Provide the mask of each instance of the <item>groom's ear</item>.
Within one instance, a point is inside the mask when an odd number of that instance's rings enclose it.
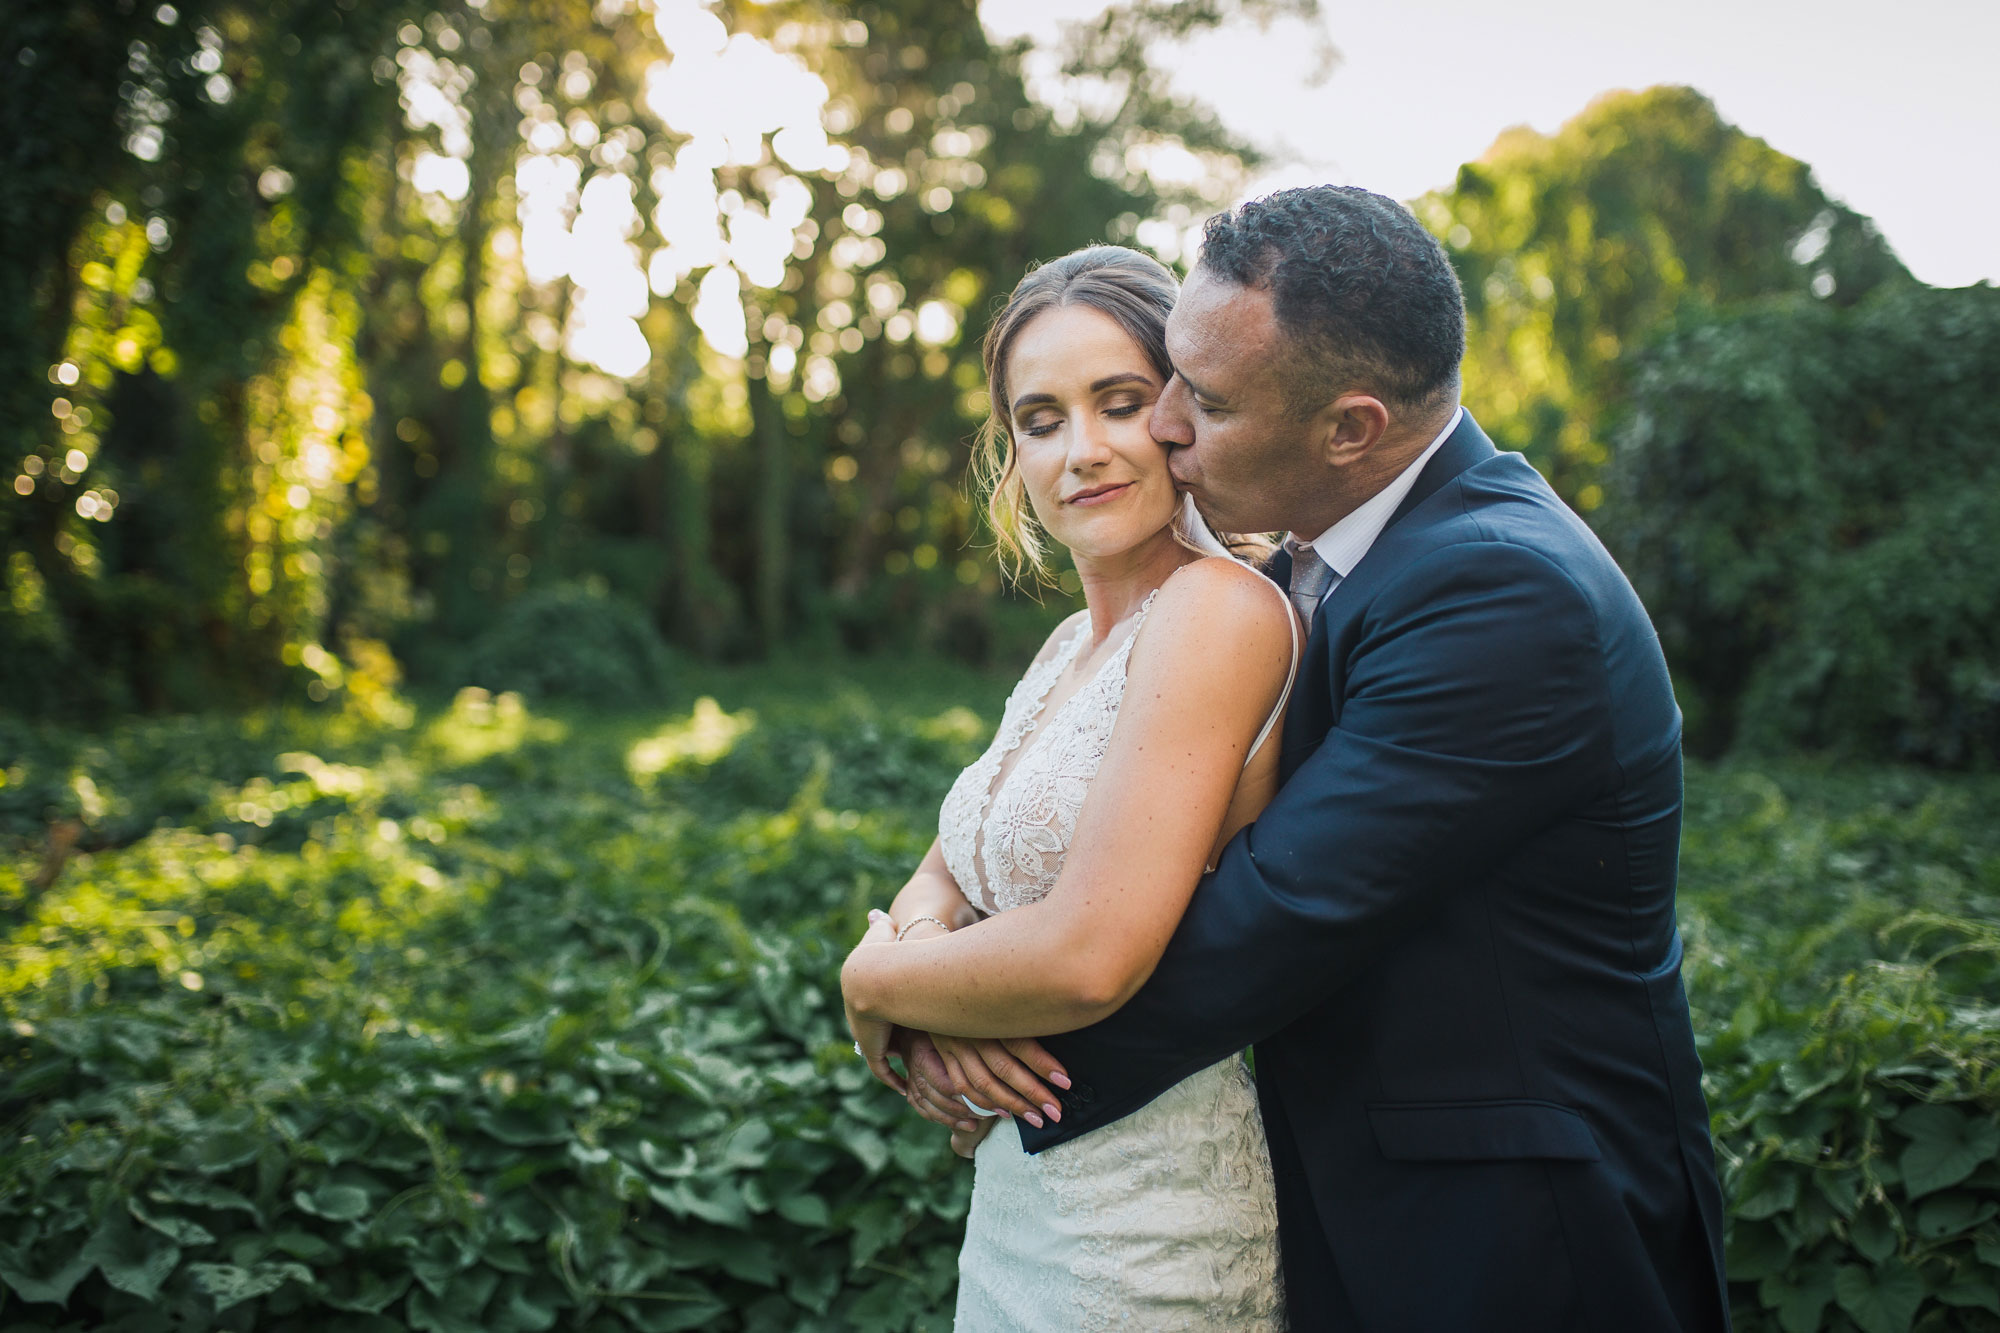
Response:
[[[1331,466],[1346,467],[1367,460],[1388,429],[1391,415],[1381,400],[1368,394],[1344,394],[1328,403],[1315,414],[1314,425],[1325,461]]]

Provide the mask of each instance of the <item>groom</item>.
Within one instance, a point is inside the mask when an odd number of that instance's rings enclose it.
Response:
[[[1437,242],[1397,203],[1362,190],[1319,187],[1281,192],[1215,218],[1167,330],[1175,372],[1151,419],[1175,475],[1217,531],[1294,533],[1270,570],[1310,621],[1310,637],[1283,732],[1282,789],[1205,878],[1146,986],[1111,1019],[1045,1042],[1072,1078],[1059,1124],[1019,1130],[1031,1153],[1121,1118],[1198,1069],[1251,1044],[1276,1177],[1291,1327],[1310,1330],[1610,1330],[1725,1330],[1721,1206],[1681,968],[1673,898],[1681,811],[1680,721],[1659,645],[1643,607],[1605,549],[1518,454],[1500,453],[1458,403],[1465,314],[1457,279]]]

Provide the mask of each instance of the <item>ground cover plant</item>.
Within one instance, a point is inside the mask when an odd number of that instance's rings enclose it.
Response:
[[[419,707],[405,725],[302,714],[131,722],[96,737],[0,719],[0,1007],[0,1329],[941,1329],[948,1326],[956,1243],[971,1176],[931,1129],[863,1075],[841,1032],[833,976],[866,906],[885,902],[932,837],[937,800],[990,728],[1007,680],[941,666],[783,667],[682,677],[659,707],[602,713],[474,692]],[[2000,1327],[2000,930],[2000,780],[1761,761],[1691,769],[1682,900],[1688,977],[1730,1205],[1732,1289],[1740,1329],[1901,1331]]]

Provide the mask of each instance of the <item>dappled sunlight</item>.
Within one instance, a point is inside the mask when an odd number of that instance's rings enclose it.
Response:
[[[546,744],[561,741],[568,733],[567,725],[556,719],[534,716],[517,692],[508,691],[495,695],[480,687],[466,687],[457,693],[449,710],[433,719],[420,733],[419,748],[451,765],[464,766],[516,751],[531,741]]]
[[[711,766],[729,754],[740,739],[757,725],[754,711],[725,712],[713,697],[698,698],[686,719],[671,723],[631,745],[626,755],[626,767],[636,783],[648,787],[662,774]]]

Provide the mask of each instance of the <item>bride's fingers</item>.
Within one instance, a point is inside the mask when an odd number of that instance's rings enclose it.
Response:
[[[1030,1066],[1017,1058],[1004,1043],[984,1041],[981,1045],[981,1054],[994,1076],[1004,1082],[1010,1090],[1024,1097],[1042,1114],[1055,1121],[1061,1120],[1061,1111],[1055,1095],[1048,1089]]]
[[[1015,1091],[1008,1081],[994,1072],[987,1062],[989,1051],[984,1044],[969,1044],[956,1052],[963,1075],[961,1084],[973,1100],[987,1107],[1018,1115],[1037,1128],[1044,1126],[1045,1116],[1039,1104]],[[1035,1082],[1031,1075],[993,1044],[989,1052],[1015,1065],[1031,1083]]]
[[[1070,1089],[1071,1081],[1062,1065],[1035,1040],[1026,1038],[1003,1039],[1001,1044],[1009,1053],[1033,1070],[1043,1081],[1065,1090]]]
[[[893,1070],[884,1054],[874,1054],[865,1056],[867,1065],[871,1073],[880,1081],[901,1095],[908,1095],[907,1082]]]

